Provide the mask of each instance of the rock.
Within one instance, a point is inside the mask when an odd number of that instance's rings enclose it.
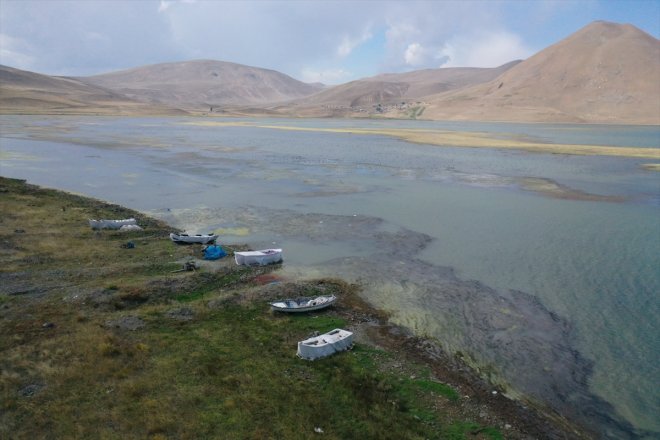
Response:
[[[36,383],[34,384],[30,384],[24,387],[20,390],[19,389],[18,394],[22,397],[31,397],[38,393],[45,386],[42,384]]]
[[[110,320],[105,322],[105,327],[110,328],[118,328],[120,329],[134,331],[139,329],[145,327],[146,323],[139,317],[135,316],[125,316],[114,320]]]

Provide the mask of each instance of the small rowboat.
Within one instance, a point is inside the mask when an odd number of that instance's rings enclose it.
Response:
[[[282,249],[266,249],[266,250],[235,252],[235,258],[236,264],[241,265],[253,266],[255,265],[262,266],[283,261],[282,260]]]
[[[292,299],[285,299],[270,303],[271,310],[276,311],[292,313],[300,313],[323,309],[333,304],[337,299],[337,297],[333,295],[323,296]]]
[[[213,242],[218,238],[218,234],[208,234],[204,235],[200,234],[194,235],[182,234],[170,233],[170,237],[173,242],[178,243],[196,243],[205,244]]]
[[[313,360],[329,356],[337,352],[344,351],[350,349],[352,345],[353,333],[342,329],[335,329],[327,333],[298,342],[297,356],[303,359],[309,360]]]
[[[97,220],[93,219],[89,219],[89,224],[92,229],[119,229],[123,226],[128,225],[136,225],[137,223],[135,218],[130,218],[126,219],[115,220],[103,219]]]

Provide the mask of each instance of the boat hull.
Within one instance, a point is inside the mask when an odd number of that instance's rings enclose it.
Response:
[[[267,249],[265,250],[253,251],[235,252],[235,261],[237,265],[256,266],[262,266],[280,262],[283,260],[282,255],[282,249]]]
[[[335,329],[327,333],[298,342],[297,356],[303,359],[310,360],[314,360],[330,356],[336,353],[350,349],[353,343],[353,333],[342,329]]]
[[[194,235],[180,234],[170,233],[170,238],[173,242],[183,244],[191,244],[195,243],[202,244],[206,244],[217,241],[218,235],[213,234],[205,235]]]
[[[273,311],[277,311],[287,313],[301,313],[324,309],[335,303],[337,298],[333,295],[331,296],[322,296],[311,298],[289,299],[282,300],[270,303],[271,309]]]

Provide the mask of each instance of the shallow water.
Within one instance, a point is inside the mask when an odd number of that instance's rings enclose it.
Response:
[[[660,353],[657,294],[660,290],[660,173],[642,170],[643,159],[534,154],[521,151],[439,147],[413,144],[383,136],[287,131],[238,126],[200,127],[186,125],[188,118],[1,117],[0,174],[105,199],[158,216],[192,233],[224,229],[224,243],[247,242],[256,248],[277,245],[285,248],[285,270],[292,274],[338,275],[363,282],[367,299],[393,311],[395,320],[442,342],[449,351],[459,351],[494,374],[493,378],[589,423],[606,427],[612,438],[659,433],[660,394],[656,391]],[[426,128],[489,132],[495,136],[553,142],[660,148],[660,128],[534,124],[443,123],[415,121],[257,120],[263,124],[310,127]],[[525,185],[530,176],[545,185]],[[543,189],[558,184],[559,193]]]

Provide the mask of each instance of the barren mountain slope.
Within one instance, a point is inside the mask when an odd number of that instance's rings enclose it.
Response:
[[[78,78],[82,81],[114,90],[139,101],[166,104],[172,106],[201,110],[231,104],[261,104],[282,101],[307,96],[322,89],[323,85],[303,83],[279,72],[222,61],[197,60],[185,62],[168,63],[139,67],[127,70],[83,78]]]
[[[599,21],[589,25],[556,44],[545,49],[507,71],[492,81],[464,89],[438,94],[428,99],[429,106],[423,116],[435,119],[498,120],[550,122],[554,121],[577,122],[660,124],[660,41],[631,25],[623,25]]]
[[[59,114],[113,114],[117,115],[126,114],[179,114],[184,112],[160,106],[149,106],[132,100],[122,95],[103,88],[87,84],[72,78],[48,76],[0,65],[0,113]]]
[[[451,68],[429,69],[397,74],[383,74],[350,82],[332,87],[310,96],[291,103],[292,107],[305,108],[312,108],[318,106],[338,106],[351,107],[370,106],[376,104],[395,104],[405,100],[424,100],[427,96],[438,93],[484,82],[491,80],[519,62],[515,61],[496,68]]]

